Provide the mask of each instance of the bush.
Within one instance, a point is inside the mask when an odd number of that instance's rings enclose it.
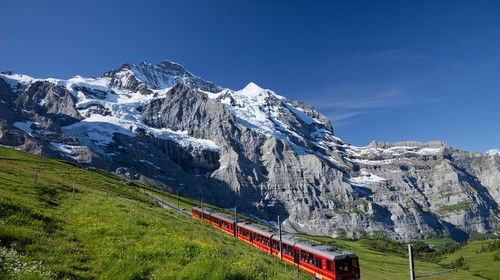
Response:
[[[465,260],[462,255],[461,257],[457,259],[451,263],[451,267],[457,269],[463,269],[467,270],[468,269],[468,265],[466,264]]]

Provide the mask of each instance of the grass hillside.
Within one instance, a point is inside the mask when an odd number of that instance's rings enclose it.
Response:
[[[78,279],[310,279],[306,274],[278,264],[274,259],[246,245],[202,222],[159,207],[149,198],[140,192],[148,187],[124,180],[103,171],[82,169],[65,162],[38,156],[0,146],[0,279],[47,279],[51,278]],[[38,170],[37,185],[34,184],[34,170]],[[73,199],[73,185],[76,191]]]
[[[104,171],[83,169],[69,163],[42,157],[0,146],[0,279],[217,279],[312,279],[307,274],[288,267],[259,251],[240,242],[205,223],[162,208],[141,192],[148,192],[176,205],[178,197],[115,176]],[[363,240],[351,241],[320,237],[309,237],[356,253],[360,258],[362,279],[409,279],[407,259],[404,255],[404,245],[393,242],[377,240]],[[432,260],[436,262],[416,261],[417,275],[445,270],[444,264],[448,265],[463,257],[465,264],[456,272],[428,277],[425,279],[485,279],[472,274],[479,274],[490,279],[498,279],[499,266],[495,260],[498,250],[480,251],[487,242],[473,242]],[[182,196],[179,201],[181,208],[188,209],[197,202]],[[37,184],[33,184],[36,171],[38,170]]]
[[[496,240],[494,241],[477,241],[466,244],[454,252],[443,257],[440,263],[449,264],[457,264],[462,267],[475,274],[483,276],[485,278],[499,280],[500,278],[500,240]]]

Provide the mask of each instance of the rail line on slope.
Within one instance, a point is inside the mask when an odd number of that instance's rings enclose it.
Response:
[[[150,194],[144,192],[145,196],[146,195],[155,201],[161,206],[166,209],[173,210],[185,215],[191,217],[191,213],[182,209],[178,208],[170,203],[167,202]]]

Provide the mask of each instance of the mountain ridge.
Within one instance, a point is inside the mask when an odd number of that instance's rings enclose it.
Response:
[[[500,157],[461,151],[439,141],[387,143],[374,141],[365,147],[355,147],[335,136],[332,123],[310,105],[289,99],[251,83],[239,91],[223,88],[192,74],[179,64],[163,61],[156,65],[147,63],[127,64],[94,78],[73,77],[67,80],[51,79],[37,79],[9,72],[0,75],[0,144],[108,170],[125,177],[154,184],[171,186],[194,198],[201,198],[227,208],[236,206],[246,213],[271,222],[280,214],[286,229],[313,234],[357,237],[382,231],[389,237],[402,240],[451,235],[459,239],[473,232],[492,234],[500,227],[498,205],[500,201]]]

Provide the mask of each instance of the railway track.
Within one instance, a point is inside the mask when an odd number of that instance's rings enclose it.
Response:
[[[170,203],[167,202],[161,199],[147,193],[143,193],[155,201],[161,206],[166,209],[173,210],[185,215],[191,217],[191,213],[182,209],[178,208]]]

